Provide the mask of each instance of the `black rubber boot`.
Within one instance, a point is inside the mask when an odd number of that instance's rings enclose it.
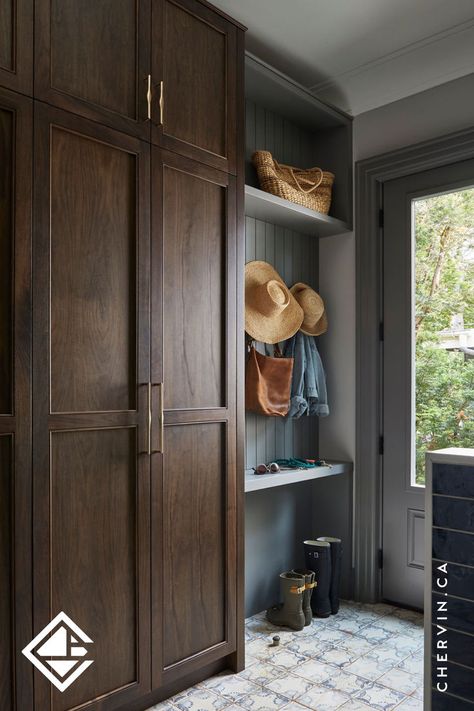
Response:
[[[317,541],[327,542],[330,544],[331,552],[331,579],[329,595],[332,614],[337,614],[339,607],[339,595],[342,553],[342,544],[341,539],[330,537],[319,537]]]
[[[308,569],[295,569],[291,572],[304,576],[305,580],[305,590],[303,594],[303,611],[305,618],[305,626],[311,625],[312,617],[311,600],[314,588],[316,587],[315,579],[315,575],[313,571]]]
[[[316,586],[313,590],[313,594],[311,600],[311,607],[314,615],[318,617],[329,617],[331,613],[331,607],[329,595],[331,576],[331,548],[328,542],[316,540],[305,540],[304,545],[306,567],[315,572],[315,580]]]

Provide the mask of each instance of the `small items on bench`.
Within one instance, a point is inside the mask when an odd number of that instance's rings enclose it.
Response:
[[[269,473],[277,473],[286,470],[291,470],[312,469],[316,467],[326,467],[330,468],[333,466],[322,459],[315,460],[311,459],[306,459],[290,458],[288,459],[278,459],[273,462],[266,464],[262,463],[253,468],[254,473],[258,475]]]

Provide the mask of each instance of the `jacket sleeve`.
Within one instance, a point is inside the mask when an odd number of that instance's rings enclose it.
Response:
[[[316,344],[314,337],[308,337],[309,344],[311,355],[311,368],[312,372],[311,383],[314,389],[308,394],[309,409],[308,414],[323,417],[327,416],[329,412],[327,392],[325,372]]]
[[[308,404],[303,394],[305,366],[305,355],[303,342],[301,338],[302,334],[298,333],[285,343],[284,353],[285,357],[294,357],[290,405],[288,413],[288,417],[297,418],[301,417],[308,409]]]

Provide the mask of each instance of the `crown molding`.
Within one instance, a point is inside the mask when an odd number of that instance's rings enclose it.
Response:
[[[317,92],[314,87],[310,91],[324,101],[328,101],[353,115],[357,115],[426,90],[474,72],[474,20],[462,24],[419,42],[376,61],[364,65],[321,84]]]
[[[399,49],[381,56],[375,59],[334,75],[309,87],[309,90],[314,93],[322,92],[331,87],[338,86],[342,79],[350,79],[362,74],[364,74],[376,67],[394,61],[403,56],[440,42],[447,38],[451,37],[470,30],[474,30],[474,20],[470,20],[453,26],[442,31],[408,44]]]

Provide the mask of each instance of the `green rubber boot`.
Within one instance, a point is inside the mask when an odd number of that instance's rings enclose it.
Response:
[[[303,595],[305,591],[305,576],[291,571],[280,574],[280,589],[283,602],[268,609],[266,615],[267,619],[273,624],[280,626],[285,626],[298,631],[302,630],[305,625],[305,615],[303,612]]]
[[[308,569],[295,569],[291,572],[298,574],[303,575],[305,579],[305,590],[303,594],[303,600],[302,605],[305,618],[305,627],[311,624],[313,615],[311,605],[311,599],[313,591],[317,584],[315,581],[315,572]]]

